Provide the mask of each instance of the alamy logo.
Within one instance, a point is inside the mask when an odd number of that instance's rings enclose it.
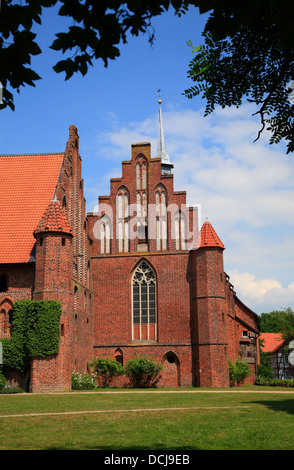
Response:
[[[168,220],[170,220],[171,226],[169,237],[175,240],[182,238],[186,241],[195,239],[198,233],[200,210],[200,204],[190,207],[183,205],[179,206],[175,204],[166,205],[148,204],[142,206],[139,204],[134,204],[126,205],[114,215],[111,205],[107,204],[99,204],[99,219],[95,224],[93,228],[93,234],[96,239],[113,238],[125,238],[132,240],[141,237],[142,229],[147,229],[148,233],[148,239],[152,239],[157,240],[160,233],[160,238],[166,239],[168,234]]]

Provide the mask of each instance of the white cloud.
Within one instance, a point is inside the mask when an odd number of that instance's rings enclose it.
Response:
[[[274,310],[280,310],[289,307],[294,307],[294,281],[284,288],[278,280],[271,278],[256,279],[254,275],[247,272],[240,272],[237,270],[229,271],[230,280],[238,297],[242,300],[246,298],[245,303],[252,308],[258,313],[267,312]]]

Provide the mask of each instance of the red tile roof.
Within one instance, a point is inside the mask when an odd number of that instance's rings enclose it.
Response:
[[[44,214],[37,228],[34,233],[34,234],[50,232],[56,232],[63,233],[72,234],[71,228],[65,213],[62,208],[58,200],[52,200]]]
[[[225,249],[224,245],[223,244],[219,238],[217,234],[210,223],[206,221],[203,225],[191,249],[196,249],[204,247],[219,247],[223,249]]]
[[[33,233],[39,223],[44,212],[53,198],[64,156],[62,152],[58,154],[18,155],[10,155],[0,156],[0,170],[1,180],[0,203],[0,263],[13,263],[28,262],[35,243]]]
[[[269,352],[273,353],[274,352],[282,346],[285,342],[285,341],[282,337],[282,333],[261,333],[260,335],[260,339],[263,340],[263,344],[262,348],[263,352]]]

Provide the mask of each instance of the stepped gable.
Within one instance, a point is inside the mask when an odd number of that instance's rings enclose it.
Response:
[[[56,232],[73,235],[70,225],[66,216],[58,200],[52,200],[44,214],[37,228],[34,232],[34,236],[40,233],[52,232]]]
[[[195,250],[200,248],[211,247],[217,247],[223,249],[225,249],[225,247],[218,236],[211,224],[207,221],[203,224],[203,225],[196,239],[191,248],[191,250]]]

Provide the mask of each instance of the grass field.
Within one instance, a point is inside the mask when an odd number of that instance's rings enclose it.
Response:
[[[283,389],[248,386],[235,389],[220,390],[189,389],[167,390],[163,389],[140,391],[110,389],[109,391],[79,392],[56,394],[30,394],[0,395],[0,450],[163,450],[294,450],[294,391],[290,389]]]

